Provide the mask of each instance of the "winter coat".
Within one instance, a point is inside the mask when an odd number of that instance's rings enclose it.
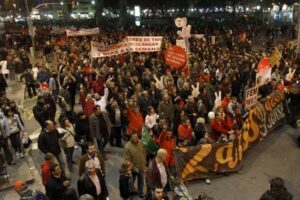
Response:
[[[128,105],[127,107],[127,113],[129,122],[128,131],[127,129],[127,134],[130,135],[133,133],[131,132],[135,132],[137,133],[140,138],[142,134],[142,128],[144,120],[142,115],[139,111],[139,113],[133,112],[133,111]]]
[[[127,174],[125,173],[127,172],[124,172],[120,171],[119,184],[120,195],[123,199],[127,199],[131,197],[132,195],[133,185],[132,176]]]
[[[93,113],[94,111],[94,105],[95,107],[94,100],[92,99],[86,99],[86,97],[84,93],[81,93],[80,96],[80,101],[82,105],[82,109],[88,119]]]
[[[43,152],[45,154],[47,153],[51,153],[55,155],[56,156],[58,156],[61,151],[59,143],[59,137],[61,137],[58,132],[59,131],[55,130],[49,133],[44,129],[43,128],[38,138],[38,146],[39,150]]]
[[[33,108],[33,112],[35,119],[39,122],[42,127],[43,127],[45,122],[50,119],[48,109],[47,111],[44,107],[44,104],[37,102],[37,103]]]
[[[86,173],[83,174],[78,181],[78,192],[80,196],[85,194],[89,194],[95,198],[95,199],[102,200],[106,200],[106,199],[109,195],[105,181],[104,177],[98,168],[96,171],[96,176],[98,177],[101,188],[100,199],[97,198],[97,195],[96,188],[92,180],[90,179],[88,174]]]
[[[160,118],[165,119],[168,121],[172,121],[174,116],[174,106],[172,102],[170,100],[169,103],[165,103],[164,101],[161,101],[158,106],[158,113],[160,117]]]
[[[176,147],[176,143],[175,138],[171,136],[170,140],[169,138],[168,140],[166,136],[167,132],[165,131],[163,131],[160,136],[159,139],[159,146],[167,151],[167,156],[165,161],[165,165],[168,166],[173,166],[175,165],[175,161],[173,151]]]
[[[101,133],[101,130],[99,121],[98,117],[94,114],[92,114],[89,118],[89,124],[91,137],[94,138],[101,139],[105,133]],[[112,126],[107,113],[101,112],[101,114],[106,124],[107,134],[110,134]]]
[[[125,158],[132,162],[133,167],[133,171],[134,171],[141,174],[143,177],[146,166],[146,152],[143,143],[139,140],[137,144],[135,144],[130,141],[125,145]]]
[[[79,163],[79,176],[81,176],[85,171],[85,163],[90,159],[88,154],[86,154],[82,156]],[[100,163],[101,170],[103,174],[104,176],[105,174],[105,162],[102,155],[99,151],[96,151],[96,155]]]

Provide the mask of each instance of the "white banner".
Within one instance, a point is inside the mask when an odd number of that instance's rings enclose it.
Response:
[[[161,46],[163,37],[159,36],[155,37],[149,36],[128,36],[122,41],[113,45],[103,45],[97,42],[91,42],[91,56],[92,58],[103,57],[107,57],[115,55],[117,55],[129,52],[156,52],[161,50]]]
[[[177,39],[176,42],[176,46],[180,46],[181,47],[186,51],[186,47],[185,40],[181,39]]]
[[[249,109],[257,103],[258,95],[258,87],[255,87],[251,88],[246,91],[245,98],[245,109],[247,110]]]
[[[94,28],[90,29],[86,29],[72,30],[67,29],[66,32],[66,33],[68,37],[77,36],[83,36],[92,35],[99,34],[99,28]]]

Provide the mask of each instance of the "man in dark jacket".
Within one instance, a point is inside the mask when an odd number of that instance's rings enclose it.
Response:
[[[75,189],[70,187],[71,186],[71,182],[63,175],[59,165],[55,164],[54,164],[50,166],[51,175],[47,182],[45,187],[46,191],[46,195],[49,197],[49,200],[78,200],[78,199]]]
[[[48,153],[52,153],[57,159],[62,169],[64,165],[62,157],[61,150],[59,142],[59,138],[63,136],[64,135],[59,135],[59,133],[55,127],[54,123],[50,120],[47,120],[45,123],[44,127],[41,132],[38,138],[38,146],[39,150],[43,152],[44,154]]]
[[[78,181],[78,191],[79,195],[89,194],[95,198],[97,200],[106,200],[108,196],[109,196],[104,177],[104,175],[100,169],[96,169],[96,166],[94,160],[90,160],[86,162],[85,166],[86,168],[86,172],[82,175]]]
[[[90,133],[92,138],[97,140],[98,148],[103,155],[104,155],[104,148],[108,142],[111,129],[111,123],[109,117],[107,113],[101,111],[101,107],[98,105],[97,104],[94,108],[94,112],[89,118]]]
[[[42,129],[43,127],[44,129],[44,125],[46,121],[50,119],[49,112],[49,106],[45,104],[45,101],[43,96],[38,96],[37,100],[37,104],[33,107],[33,113],[35,118],[39,123]]]
[[[152,160],[146,172],[146,182],[148,195],[151,191],[151,190],[155,189],[155,186],[160,185],[164,188],[165,192],[168,182],[168,175],[167,168],[164,163],[167,157],[167,152],[166,150],[161,148],[161,149],[158,150],[157,153],[156,157]]]
[[[75,130],[76,134],[75,139],[80,146],[81,146],[82,154],[83,156],[86,152],[88,142],[92,142],[92,140],[90,134],[89,125],[89,121],[86,116],[84,112],[83,111],[79,111],[81,112],[78,112],[76,121],[75,126]]]
[[[95,145],[91,142],[87,144],[87,154],[81,157],[79,164],[79,176],[80,176],[84,173],[85,169],[85,165],[88,160],[93,160],[95,163],[97,168],[102,171],[102,172],[105,176],[105,163],[103,157],[100,152],[96,151]]]

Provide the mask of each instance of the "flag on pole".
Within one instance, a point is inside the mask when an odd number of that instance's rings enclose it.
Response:
[[[278,66],[280,61],[282,57],[281,53],[280,52],[276,47],[274,51],[269,58],[270,63],[271,67],[274,67],[276,65]]]

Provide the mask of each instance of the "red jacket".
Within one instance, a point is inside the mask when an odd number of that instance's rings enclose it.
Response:
[[[104,87],[103,85],[106,81],[104,77],[101,77],[96,80],[92,82],[92,92],[93,94],[97,93],[101,96],[105,95],[104,94]]]
[[[191,127],[189,127],[189,128],[182,124],[181,123],[178,127],[178,135],[179,139],[190,141],[192,138],[192,133],[193,131]]]
[[[214,139],[217,140],[218,140],[221,135],[222,134],[223,134],[227,135],[228,133],[231,129],[231,125],[228,121],[222,120],[215,118],[211,121],[211,127],[214,134]]]
[[[50,167],[51,163],[48,161],[44,161],[41,165],[41,172],[42,182],[44,186],[45,186],[48,181],[48,180],[51,175]]]
[[[167,151],[167,157],[165,161],[165,165],[168,167],[169,166],[174,166],[175,164],[174,156],[173,154],[173,150],[174,150],[176,146],[174,137],[170,137],[172,138],[169,140],[167,140],[166,134],[168,133],[165,131],[163,131],[160,136],[159,139],[159,146]]]
[[[133,112],[131,108],[128,105],[127,107],[127,112],[129,123],[127,133],[130,136],[133,131],[137,133],[140,138],[142,134],[142,128],[144,120],[142,115],[139,111],[139,113]]]
[[[80,95],[80,100],[82,105],[82,109],[88,119],[93,113],[94,111],[94,100],[92,99],[88,100],[86,99],[86,95],[82,92]]]

